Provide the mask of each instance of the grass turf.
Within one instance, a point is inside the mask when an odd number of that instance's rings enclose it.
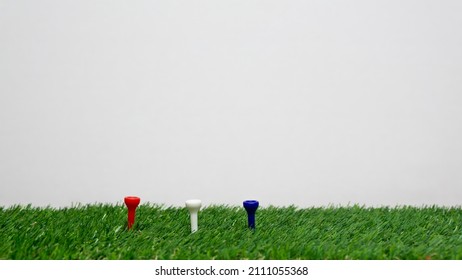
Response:
[[[212,206],[202,209],[199,214],[199,232],[190,234],[189,213],[185,208],[168,208],[146,204],[138,206],[135,227],[130,231],[126,230],[127,209],[122,205],[106,205],[100,204],[58,209],[21,206],[0,209],[0,259],[462,259],[462,208],[429,207],[367,208],[358,206],[298,209],[294,207],[279,208],[275,207],[260,208],[257,212],[255,232],[248,229],[245,211],[242,207]]]

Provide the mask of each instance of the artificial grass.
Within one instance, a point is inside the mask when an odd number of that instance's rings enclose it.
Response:
[[[199,232],[190,234],[189,214],[186,209],[145,204],[138,207],[135,226],[129,232],[126,228],[127,211],[124,205],[106,205],[100,204],[58,209],[21,206],[0,209],[0,259],[462,259],[462,208],[427,207],[367,208],[358,206],[299,209],[295,207],[278,208],[274,207],[260,208],[257,212],[255,231],[248,229],[245,211],[242,207],[212,206],[202,209],[199,214]]]

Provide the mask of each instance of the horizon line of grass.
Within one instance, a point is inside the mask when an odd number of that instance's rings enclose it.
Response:
[[[263,209],[272,208],[283,209],[288,208],[300,210],[315,209],[326,209],[349,208],[376,209],[427,209],[431,208],[444,209],[462,209],[462,205],[446,205],[430,204],[414,205],[408,204],[386,205],[369,205],[356,203],[354,204],[332,204],[317,206],[300,206],[293,204],[283,206],[270,204],[266,205],[259,204],[259,210]],[[73,208],[79,209],[97,206],[98,207],[114,206],[117,207],[121,206],[125,207],[123,200],[122,202],[110,203],[101,203],[97,202],[91,203],[76,203],[69,206],[55,206],[51,205],[41,206],[36,206],[32,203],[22,204],[15,204],[7,206],[3,205],[0,205],[0,210],[7,210],[11,208],[20,208],[35,209],[39,210],[42,209],[61,210]],[[170,205],[161,203],[143,202],[138,206],[161,208],[160,209],[182,209],[186,206]],[[206,204],[201,207],[201,211],[206,208],[215,207],[242,208],[242,205],[226,204]]]

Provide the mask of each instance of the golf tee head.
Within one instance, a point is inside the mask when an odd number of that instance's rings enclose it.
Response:
[[[252,214],[252,213],[254,214],[259,206],[259,202],[256,200],[247,200],[243,202],[243,205],[247,212],[247,213]]]
[[[191,230],[192,233],[197,231],[198,229],[198,213],[202,205],[201,200],[195,199],[191,199],[193,200],[187,200],[185,203],[186,207],[189,211],[190,212]]]
[[[140,198],[135,196],[128,196],[124,198],[124,201],[128,209],[128,229],[132,229],[131,228],[135,222],[135,217],[136,209],[138,206],[140,202]]]

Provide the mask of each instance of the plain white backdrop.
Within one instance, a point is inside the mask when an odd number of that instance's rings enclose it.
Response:
[[[462,205],[462,2],[457,0],[311,1],[228,0],[182,1],[0,0],[0,205],[22,204],[68,206],[74,203],[121,202],[125,195],[138,195],[145,202],[182,206],[186,199],[201,198],[204,204],[241,204],[243,199],[259,199],[261,204],[309,206],[359,204],[372,205]]]

